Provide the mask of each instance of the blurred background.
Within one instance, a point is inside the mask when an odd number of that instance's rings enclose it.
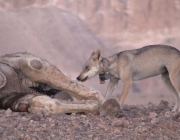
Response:
[[[164,44],[173,46],[180,49],[180,0],[98,0],[0,0],[0,55],[16,52],[29,52],[49,61],[58,67],[64,74],[72,79],[76,79],[80,72],[85,61],[89,58],[90,54],[98,48],[101,48],[104,58],[118,52],[125,50],[138,48],[152,44]],[[125,104],[147,104],[148,102],[159,103],[161,99],[166,100],[173,104],[174,100],[171,93],[162,84],[160,76],[135,82],[125,101]],[[98,76],[82,84],[95,88],[104,94],[106,90],[109,81],[102,85],[99,82]],[[122,82],[119,82],[118,88],[114,92],[112,96],[117,99],[120,95],[122,88]]]

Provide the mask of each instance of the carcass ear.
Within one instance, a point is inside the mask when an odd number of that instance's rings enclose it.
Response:
[[[42,60],[36,59],[30,59],[28,64],[33,70],[37,70],[38,71],[42,69],[43,65],[41,61]]]
[[[6,83],[6,77],[0,70],[0,89],[4,87]]]

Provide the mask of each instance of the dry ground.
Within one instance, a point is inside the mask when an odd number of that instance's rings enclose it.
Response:
[[[0,139],[3,140],[176,140],[180,139],[180,113],[171,113],[170,111],[172,108],[167,101],[161,101],[159,105],[155,106],[154,104],[150,103],[143,105],[124,105],[122,110],[120,118],[117,118],[108,116],[104,117],[100,115],[96,115],[88,114],[90,115],[74,114],[69,115],[63,114],[50,115],[38,114],[31,114],[27,113],[13,112],[10,110],[0,110]]]

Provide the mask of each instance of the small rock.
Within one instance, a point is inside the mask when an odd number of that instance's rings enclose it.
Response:
[[[166,118],[170,118],[171,116],[172,111],[171,113],[171,111],[167,111],[164,115]]]
[[[80,117],[85,118],[86,118],[86,115],[82,115],[84,114],[80,115]]]
[[[31,120],[36,121],[40,121],[41,120],[40,116],[39,116],[35,114],[33,114],[31,118]]]
[[[27,138],[30,138],[30,140],[37,140],[40,139],[36,136],[31,136],[31,135]],[[53,139],[52,136],[51,139]]]
[[[168,122],[161,125],[162,129],[163,128],[171,129],[169,130],[176,131],[177,129],[177,125],[176,124],[171,122]]]
[[[104,124],[100,124],[102,123],[98,124],[98,128],[105,129],[103,130],[107,129],[107,126]]]
[[[96,137],[95,133],[92,138],[92,140],[98,140],[99,139],[97,135]]]
[[[31,137],[27,135],[26,135],[23,140],[31,140]]]
[[[79,122],[79,126],[80,125],[84,126],[86,124],[83,122]]]
[[[112,126],[117,127],[123,127],[127,125],[128,124],[127,120],[121,119],[117,119],[112,121]]]
[[[135,122],[141,122],[143,120],[140,118],[132,118],[132,121]]]
[[[7,140],[14,140],[14,136],[7,136]]]
[[[4,115],[10,115],[12,112],[12,110],[8,108],[4,113],[6,114]]]
[[[76,115],[75,117],[74,115],[70,117],[72,121],[73,120],[76,119]]]
[[[90,138],[92,138],[94,136],[91,134],[87,136]]]
[[[150,112],[149,114],[149,118],[156,118],[157,117],[157,113],[153,112]]]
[[[151,121],[152,124],[156,124],[159,123],[159,118],[153,118]]]
[[[4,134],[3,133],[5,129],[5,127],[1,126],[0,127],[0,134]]]
[[[158,109],[163,110],[165,110],[171,107],[169,107],[169,102],[162,100],[161,100],[158,106]]]
[[[147,105],[147,106],[150,110],[154,110],[155,109],[155,105],[151,102],[150,101]]]

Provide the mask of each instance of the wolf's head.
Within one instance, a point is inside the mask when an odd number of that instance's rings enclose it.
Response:
[[[78,75],[77,80],[82,82],[86,81],[86,80],[91,78],[101,73],[102,69],[100,65],[101,63],[102,58],[102,54],[100,49],[99,48],[96,52],[92,52],[92,53],[90,57],[87,61],[83,67],[83,69],[79,76]]]

